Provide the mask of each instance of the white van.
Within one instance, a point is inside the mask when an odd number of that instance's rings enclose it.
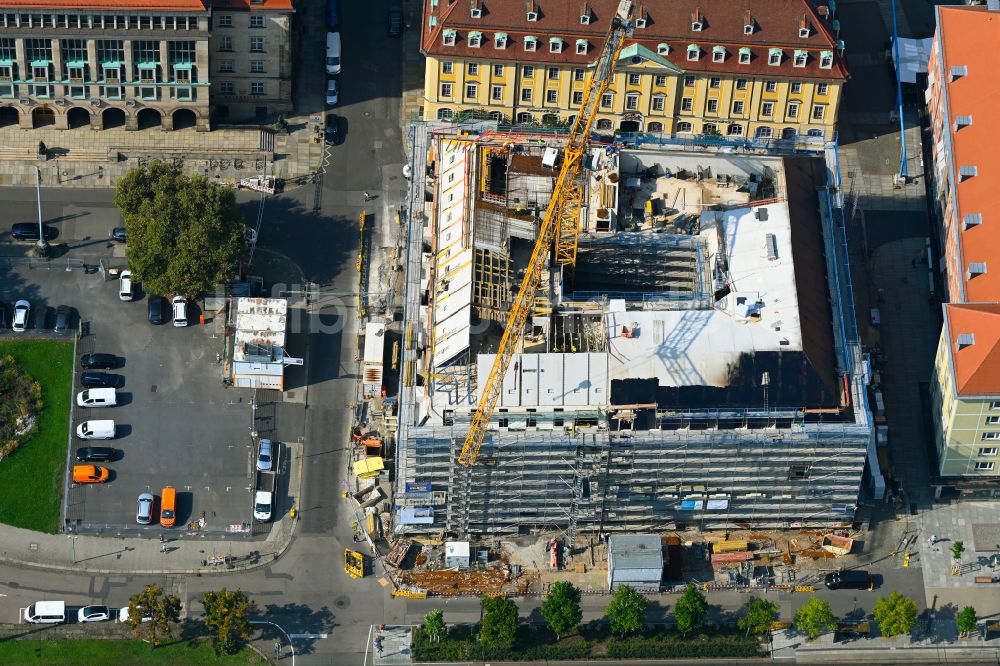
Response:
[[[31,605],[24,610],[24,621],[31,623],[56,624],[65,622],[66,617],[64,601],[40,601]]]
[[[116,432],[115,422],[112,420],[96,420],[94,421],[86,421],[80,424],[77,429],[77,438],[85,440],[91,440],[114,439]]]
[[[103,407],[113,407],[117,405],[116,394],[116,389],[112,388],[95,388],[85,390],[79,393],[77,397],[77,405],[82,408]]]
[[[326,72],[333,75],[341,73],[341,42],[339,32],[327,32],[327,47]]]

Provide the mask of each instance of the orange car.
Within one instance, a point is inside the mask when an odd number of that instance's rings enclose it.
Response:
[[[105,482],[109,477],[109,470],[103,467],[91,465],[81,465],[73,467],[73,483],[98,483]]]

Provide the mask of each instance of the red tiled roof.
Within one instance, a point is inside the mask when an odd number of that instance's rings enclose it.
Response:
[[[655,53],[659,44],[666,43],[671,47],[666,59],[685,71],[739,75],[743,74],[843,80],[847,78],[846,68],[830,29],[809,0],[690,0],[647,0],[635,3],[633,19],[646,17],[648,26],[637,29],[626,44],[639,43]],[[426,1],[422,27],[422,52],[428,55],[469,59],[587,65],[592,62],[609,28],[618,0],[536,0],[528,3],[514,0],[442,0],[434,8]],[[767,65],[768,48],[780,48],[785,52],[782,66]],[[830,69],[819,69],[819,51],[835,51],[834,67]],[[792,67],[793,50],[806,50],[811,53],[806,67]],[[726,46],[728,54],[724,63],[711,62],[712,46]],[[753,54],[750,64],[736,64],[739,47],[750,47]],[[550,37],[562,37],[565,41],[562,53],[550,53],[548,41]],[[444,46],[441,34],[443,29],[457,30],[455,46]],[[482,45],[478,48],[468,46],[467,36],[470,31],[483,32]],[[691,43],[700,46],[703,53],[698,61],[687,61],[687,48]],[[537,52],[524,51],[523,36],[536,36],[539,41]],[[507,48],[494,49],[493,35],[498,32],[508,33]],[[576,39],[586,39],[591,43],[586,55],[575,54]],[[699,32],[691,29],[691,18],[699,13],[704,27]],[[748,15],[753,17],[754,34],[744,35],[744,28]],[[585,6],[590,8],[590,22],[585,25],[580,22],[581,11]],[[527,21],[527,10],[533,4],[538,11],[537,21]],[[482,7],[482,18],[471,18],[471,6]],[[800,26],[810,27],[809,37],[799,37]],[[436,17],[436,26],[431,26],[431,16]]]
[[[0,9],[62,9],[85,10],[130,10],[195,11],[208,11],[208,0],[0,0]]]
[[[1000,189],[1000,144],[997,140],[996,129],[1000,124],[1000,75],[1000,48],[1000,13],[986,11],[985,7],[956,7],[938,7],[938,30],[942,46],[944,83],[948,94],[949,127],[944,128],[951,136],[954,175],[958,178],[958,169],[963,166],[976,166],[977,175],[958,182],[955,188],[957,223],[963,265],[957,268],[963,272],[960,278],[965,284],[965,302],[1000,302],[1000,258],[997,254],[1000,243],[1000,213],[997,204],[997,193]],[[982,214],[982,223],[961,232],[963,214]],[[987,272],[968,279],[968,266],[976,261],[990,264]],[[968,66],[968,75],[949,81],[951,66]],[[972,116],[972,124],[955,131],[954,123],[959,115]]]
[[[236,10],[240,11],[253,10],[293,10],[293,0],[264,0],[252,3],[250,0],[212,0],[212,5],[214,9],[221,10]]]
[[[988,395],[1000,395],[1000,303],[984,303],[980,304],[945,304],[945,318],[955,379],[955,390],[959,396]],[[972,334],[972,343],[959,349],[958,344],[959,335]]]

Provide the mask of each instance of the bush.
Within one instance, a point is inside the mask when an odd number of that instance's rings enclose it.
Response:
[[[0,459],[7,457],[34,435],[37,430],[38,413],[42,410],[41,387],[24,369],[20,367],[12,355],[5,355],[0,362]]]
[[[677,633],[672,632],[648,637],[634,637],[626,639],[612,639],[608,644],[608,658],[651,658],[655,659],[688,658],[758,657],[762,655],[757,639],[739,635],[701,635],[685,639]]]

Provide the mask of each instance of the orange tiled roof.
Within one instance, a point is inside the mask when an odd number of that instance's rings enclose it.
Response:
[[[1000,395],[1000,303],[981,303],[977,304],[945,304],[945,322],[948,333],[956,393],[961,396],[988,395]],[[972,344],[958,348],[959,335],[972,334]]]
[[[212,0],[212,5],[214,9],[221,10],[238,10],[242,11],[249,10],[293,10],[293,0],[263,0],[259,2],[251,2],[251,0]]]
[[[727,74],[842,80],[847,79],[847,70],[826,19],[819,14],[810,0],[743,0],[737,8],[731,0],[646,0],[634,2],[633,18],[647,18],[647,27],[637,28],[626,44],[639,43],[656,54],[659,43],[667,43],[671,49],[666,59],[685,71]],[[517,0],[455,0],[450,4],[443,1],[434,6],[426,1],[421,32],[422,53],[438,57],[587,65],[593,61],[608,29],[619,0],[537,0],[528,3]],[[811,56],[805,68],[792,67],[793,50],[807,50]],[[769,48],[782,48],[785,61],[779,66],[767,65]],[[819,51],[834,51],[834,66],[828,70],[819,68]],[[715,45],[727,47],[727,57],[723,63],[712,62],[711,51]],[[561,53],[550,53],[548,45],[550,37],[562,37],[566,43]],[[743,65],[737,64],[739,47],[750,47],[752,54],[751,63]],[[441,35],[443,29],[457,30],[455,46],[444,46]],[[494,49],[493,36],[498,31],[510,36],[505,49]],[[482,43],[478,48],[468,46],[467,36],[470,31],[483,32]],[[698,61],[686,60],[687,47],[691,44],[701,46],[702,54]],[[524,51],[523,36],[536,36],[540,42],[536,51]],[[592,45],[586,54],[576,54],[575,40],[587,38]],[[691,23],[696,13],[702,24],[701,31],[692,31]],[[527,21],[527,9],[533,7],[538,13],[537,21]],[[590,23],[581,24],[581,10],[589,8]],[[743,34],[748,18],[754,27],[752,35]],[[482,8],[481,18],[472,18],[472,6]],[[809,37],[799,37],[799,27],[809,27]]]
[[[207,11],[208,7],[207,0],[0,0],[0,9],[61,9],[84,10],[127,10],[132,9],[143,10],[184,11]]]
[[[942,6],[938,8],[938,30],[942,45],[943,69],[947,91],[950,126],[944,130],[951,133],[955,178],[961,166],[976,166],[978,171],[977,175],[959,182],[955,189],[957,224],[962,261],[961,269],[966,302],[991,302],[1000,301],[1000,214],[997,195],[1000,190],[1000,147],[996,131],[1000,124],[1000,48],[1000,13],[986,11],[985,7]],[[963,215],[976,213],[982,214],[982,223],[961,232]],[[968,279],[968,265],[974,262],[985,262],[989,264],[987,272]],[[964,66],[968,67],[968,74],[949,82],[951,66]],[[973,123],[955,131],[954,123],[958,115],[972,115]]]

